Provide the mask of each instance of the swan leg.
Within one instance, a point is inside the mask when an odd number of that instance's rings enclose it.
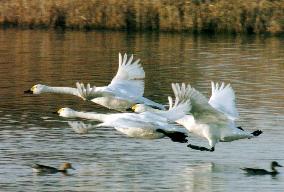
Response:
[[[209,149],[205,147],[198,146],[190,144],[186,146],[192,149],[203,151],[208,151],[212,152],[216,149],[213,147],[210,149]]]

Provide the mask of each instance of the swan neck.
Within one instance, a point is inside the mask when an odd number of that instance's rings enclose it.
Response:
[[[43,92],[52,93],[56,93],[67,94],[78,95],[78,92],[76,88],[66,87],[52,87],[46,86],[46,87],[43,91]]]
[[[75,116],[81,118],[89,119],[98,121],[103,122],[104,122],[107,116],[106,114],[91,113],[89,112],[75,112]]]

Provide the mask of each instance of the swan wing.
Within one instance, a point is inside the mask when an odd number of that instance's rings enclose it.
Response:
[[[219,85],[218,83],[211,82],[212,94],[209,100],[209,104],[216,109],[221,112],[227,115],[228,117],[229,118],[233,120],[237,119],[239,116],[236,106],[236,104],[235,100],[236,100],[234,91],[232,87],[228,83],[225,87],[225,84],[223,83]]]
[[[140,60],[138,59],[134,61],[133,60],[133,55],[132,55],[128,58],[126,53],[122,58],[122,53],[119,53],[119,65],[118,70],[116,74],[109,85],[107,86],[111,89],[115,91],[119,91],[128,94],[139,96],[143,96],[144,92],[144,83],[145,73],[140,63],[139,64]]]
[[[190,98],[191,108],[190,113],[192,114],[195,120],[200,121],[204,123],[215,121],[227,121],[227,117],[223,114],[217,110],[212,107],[208,102],[208,100],[205,96],[195,89],[188,84],[187,86],[183,83],[181,86],[177,83],[173,84],[172,85],[175,94],[177,98],[179,98],[179,94],[177,93],[183,92],[180,90],[184,90],[187,92],[186,97],[183,98],[186,99]],[[180,101],[184,99],[181,97]]]
[[[177,125],[169,122],[165,119],[161,121],[160,121],[156,119],[149,119],[144,117],[140,119],[128,118],[120,118],[116,120],[113,124],[113,127],[118,128],[137,129],[137,128],[141,129],[150,130],[162,129],[166,131],[173,131],[188,132],[184,128]]]
[[[189,90],[184,86],[186,85],[182,85],[182,87],[178,87],[172,86],[173,91],[175,96],[175,101],[170,95],[168,98],[169,105],[169,109],[166,111],[161,111],[163,110],[157,111],[156,112],[157,114],[162,116],[166,118],[171,121],[175,121],[183,117],[190,112],[191,108],[190,98],[189,95]]]
[[[183,117],[187,114],[188,114],[191,108],[191,105],[189,100],[179,102],[178,99],[176,99],[174,104],[172,104],[173,98],[169,96],[168,98],[170,106],[170,107],[167,111],[159,110],[161,111],[156,111],[157,114],[162,116],[171,121],[175,121]]]
[[[69,126],[77,133],[79,134],[83,134],[88,133],[88,130],[94,127],[92,124],[85,124],[84,122],[80,121],[68,121]]]
[[[81,83],[77,82],[76,85],[79,98],[80,97],[84,100],[91,100],[97,97],[105,97],[110,96],[114,96],[116,95],[112,92],[103,87],[95,87],[97,86],[90,87],[92,86],[88,83],[85,87],[84,83]]]

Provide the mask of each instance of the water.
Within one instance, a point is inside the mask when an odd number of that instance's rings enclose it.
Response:
[[[0,168],[0,191],[205,191],[284,191],[284,169],[280,168],[281,173],[275,177],[267,176],[246,176],[239,168],[244,167],[259,167],[268,169],[271,160],[277,160],[280,164],[284,164],[284,131],[283,127],[284,121],[284,38],[247,37],[198,37],[176,34],[128,34],[120,32],[67,32],[0,30],[0,37]],[[173,143],[169,139],[147,140],[128,138],[109,127],[92,130],[88,135],[78,135],[67,125],[67,120],[50,113],[66,106],[79,110],[105,112],[109,111],[89,102],[84,102],[78,98],[67,95],[44,94],[40,95],[24,95],[23,91],[38,83],[56,86],[74,86],[76,81],[89,82],[93,85],[101,86],[109,83],[117,70],[118,52],[134,53],[136,58],[140,58],[146,73],[145,96],[161,103],[167,103],[167,95],[171,94],[170,82],[183,82],[190,83],[208,97],[210,96],[210,80],[231,83],[237,95],[237,105],[240,115],[239,125],[248,130],[262,129],[264,134],[254,139],[237,141],[230,143],[220,143],[216,145],[216,151],[212,153],[191,150],[183,144]],[[71,162],[76,169],[67,176],[59,174],[42,176],[33,174],[30,165],[36,163],[57,166],[66,161]],[[206,140],[191,136],[191,143],[207,146]]]

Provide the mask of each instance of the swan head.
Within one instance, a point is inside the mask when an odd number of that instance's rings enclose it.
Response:
[[[152,112],[158,110],[152,106],[147,105],[143,104],[136,104],[132,106],[131,109],[133,112],[138,113],[142,113],[147,111],[151,111]]]
[[[76,116],[75,113],[76,111],[70,108],[69,108],[65,107],[67,108],[62,108],[57,111],[57,114],[62,117],[73,118],[77,117]]]
[[[24,91],[24,93],[31,94],[40,94],[44,92],[45,92],[45,91],[47,87],[46,85],[39,84],[35,84],[37,85],[31,86],[33,87],[28,90]]]

